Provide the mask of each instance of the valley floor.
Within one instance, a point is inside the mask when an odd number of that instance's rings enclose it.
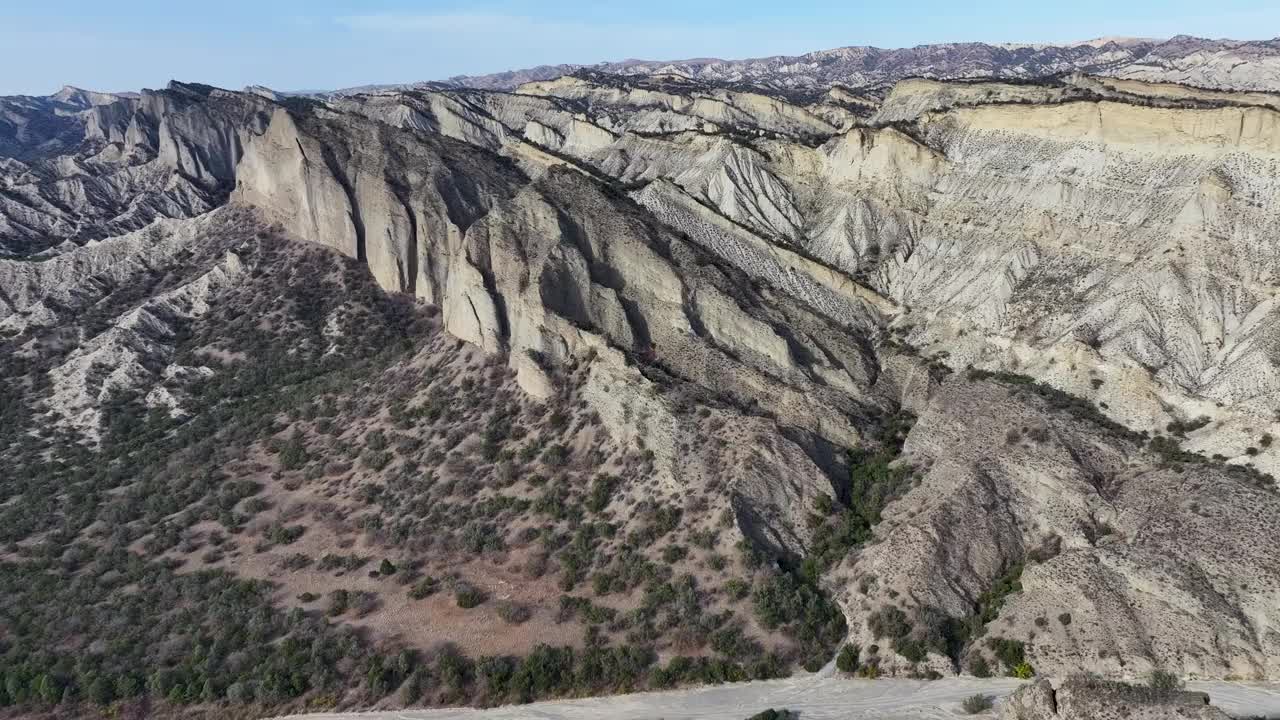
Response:
[[[819,675],[775,681],[763,681],[666,692],[548,702],[483,710],[468,709],[414,710],[297,716],[311,720],[629,720],[743,720],[767,708],[786,709],[800,712],[803,720],[868,720],[878,718],[917,720],[964,717],[958,706],[966,697],[980,692],[1003,697],[1018,687],[1022,681],[1007,679],[984,680],[960,678],[931,681],[903,680],[853,680]],[[1280,717],[1280,684],[1201,682],[1189,684],[1188,689],[1209,692],[1213,704],[1236,717]]]

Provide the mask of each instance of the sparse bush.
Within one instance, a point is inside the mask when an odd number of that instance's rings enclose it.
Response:
[[[731,578],[725,582],[724,589],[725,593],[731,600],[738,601],[743,599],[750,593],[750,586],[743,580],[739,578]]]
[[[344,589],[333,590],[329,595],[329,601],[326,610],[326,614],[332,617],[338,616],[344,614],[350,608],[350,593]]]
[[[1183,682],[1178,676],[1171,672],[1160,669],[1153,669],[1148,676],[1148,686],[1152,689],[1158,691],[1172,691],[1181,690],[1183,686]]]
[[[899,638],[894,642],[894,648],[897,653],[910,662],[917,663],[921,662],[927,658],[928,651],[924,644],[915,638],[909,637]]]
[[[985,657],[980,654],[974,654],[971,658],[968,665],[968,672],[975,677],[980,678],[988,678],[992,675],[989,664]]]
[[[305,533],[306,527],[299,525],[288,526],[276,521],[270,526],[265,534],[266,539],[272,544],[277,545],[285,545],[293,543]]]
[[[714,530],[695,530],[690,532],[690,541],[696,546],[704,550],[710,550],[714,548],[718,539],[718,533]]]
[[[465,609],[470,609],[476,607],[485,602],[487,598],[486,594],[478,588],[466,583],[460,583],[454,591],[456,605],[460,608]]]
[[[308,555],[297,553],[291,555],[283,560],[281,564],[286,570],[295,571],[305,568],[311,564],[312,560]]]
[[[876,638],[887,638],[896,639],[906,637],[911,631],[911,626],[905,613],[895,606],[885,606],[868,617],[868,627]]]
[[[985,694],[976,694],[966,698],[961,704],[961,708],[964,713],[969,715],[973,715],[988,711],[994,706],[994,696]]]
[[[375,611],[381,605],[381,601],[376,593],[367,591],[358,591],[355,595],[352,605],[356,613],[357,617],[363,618]]]
[[[1015,668],[1024,663],[1025,659],[1025,646],[1023,642],[1006,638],[988,638],[987,647],[992,650],[996,657],[1012,675]]]
[[[859,649],[855,646],[846,644],[840,651],[836,659],[836,663],[837,669],[843,672],[852,674],[858,671],[859,665]]]
[[[498,604],[497,610],[499,617],[510,624],[521,624],[529,620],[532,616],[532,612],[528,606],[518,603],[510,601],[504,601]]]
[[[287,470],[295,470],[305,465],[309,461],[305,443],[305,437],[296,426],[291,436],[279,449],[279,459],[282,467]]]
[[[383,450],[375,450],[370,448],[365,450],[361,455],[361,461],[364,466],[375,472],[379,472],[385,469],[391,462],[394,458],[391,452]]]
[[[589,493],[584,505],[590,512],[600,513],[609,505],[619,480],[613,476],[603,475],[593,479]]]
[[[570,452],[568,447],[562,444],[551,444],[542,452],[542,461],[552,467],[559,467],[565,465],[568,461]]]
[[[440,588],[440,584],[438,580],[429,576],[418,581],[412,585],[408,592],[409,597],[416,600],[424,599],[438,592]]]
[[[671,564],[677,563],[688,555],[688,551],[686,547],[678,545],[668,545],[663,550],[662,557],[664,562]]]

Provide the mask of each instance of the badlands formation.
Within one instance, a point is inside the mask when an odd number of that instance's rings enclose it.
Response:
[[[39,369],[16,386],[20,418],[98,443],[110,398],[129,390],[176,419],[197,411],[190,384],[223,371],[174,354],[185,332],[254,278],[228,228],[260,224],[340,253],[365,268],[383,292],[437,308],[444,331],[506,365],[527,398],[550,399],[568,382],[614,443],[646,450],[652,467],[638,491],[656,496],[713,489],[737,538],[828,592],[844,615],[854,666],[896,675],[1091,673],[1129,679],[1160,669],[1189,679],[1280,679],[1280,501],[1271,474],[1280,471],[1280,205],[1280,96],[1077,74],[1030,82],[902,80],[882,97],[835,88],[804,103],[768,92],[680,78],[581,73],[501,91],[460,88],[414,89],[313,99],[176,84],[136,96],[70,95],[5,111],[50,114],[62,121],[8,125],[0,173],[0,320],[7,357]],[[84,318],[129,287],[136,294],[109,317]],[[153,289],[135,287],[137,276],[168,273]]]

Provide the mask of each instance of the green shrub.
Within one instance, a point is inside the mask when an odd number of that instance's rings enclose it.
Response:
[[[851,674],[857,672],[859,665],[859,650],[857,646],[850,645],[846,644],[840,651],[836,659],[836,668],[842,672]]]
[[[376,472],[380,472],[388,466],[393,459],[391,451],[367,449],[361,455],[361,461],[364,466]]]
[[[357,617],[361,618],[365,617],[375,611],[382,604],[377,593],[366,591],[359,591],[354,594],[351,604],[355,611]]]
[[[510,601],[504,601],[498,604],[497,611],[499,617],[510,624],[521,624],[529,620],[532,616],[532,611],[525,605]]]
[[[611,500],[619,480],[614,476],[603,475],[594,478],[584,505],[590,512],[599,513],[606,509]]]
[[[608,595],[612,592],[615,579],[614,575],[604,572],[599,572],[592,576],[592,591],[598,596]]]
[[[350,608],[350,593],[344,589],[333,590],[329,595],[329,602],[326,610],[326,614],[332,617],[344,614]]]
[[[440,582],[435,578],[428,576],[418,581],[409,589],[408,594],[410,598],[417,600],[425,599],[439,591],[440,587]]]
[[[989,664],[986,658],[980,654],[974,654],[971,658],[968,664],[968,672],[975,677],[980,678],[990,678],[992,674]]]
[[[548,465],[554,467],[564,466],[568,461],[570,450],[566,445],[560,444],[551,444],[542,452],[542,461]]]
[[[1181,679],[1173,673],[1162,669],[1153,669],[1148,676],[1148,686],[1154,690],[1161,691],[1173,691],[1182,689],[1183,683]]]
[[[299,429],[295,428],[288,441],[279,448],[279,457],[282,467],[287,470],[295,470],[304,466],[309,460],[305,444],[305,438]]]
[[[969,715],[973,715],[981,713],[991,709],[994,705],[994,696],[985,694],[976,694],[966,698],[961,704],[961,708],[964,713]]]
[[[478,606],[487,600],[486,594],[478,588],[466,583],[461,583],[454,589],[455,600],[457,607],[464,609],[470,609]]]
[[[916,663],[921,662],[927,658],[927,649],[923,643],[914,638],[906,637],[895,640],[894,647],[895,651],[904,658],[911,662]]]
[[[1021,591],[1022,587],[1020,581],[1023,570],[1023,565],[1019,563],[1013,566],[1002,576],[985,592],[978,598],[977,624],[985,625],[995,620],[1009,595]]]
[[[275,545],[285,545],[293,543],[305,533],[306,528],[301,525],[287,526],[278,522],[273,524],[267,529],[266,537],[269,542]]]
[[[802,641],[833,649],[843,639],[846,627],[843,615],[816,587],[792,574],[786,573],[772,576],[761,582],[752,593],[753,606],[757,617],[765,628],[772,630],[782,628],[789,636]]]
[[[898,639],[906,637],[911,631],[911,626],[904,611],[895,606],[884,606],[869,617],[868,626],[875,638],[885,638]]]
[[[1025,644],[1021,641],[1004,638],[990,638],[987,642],[988,648],[992,650],[996,657],[1012,675],[1013,669],[1025,662]]]
[[[299,553],[295,553],[285,558],[280,565],[286,569],[296,571],[307,567],[312,563],[312,559],[307,555]]]
[[[739,578],[731,578],[725,582],[724,587],[725,593],[729,599],[736,601],[743,600],[750,592],[750,587],[747,582]]]

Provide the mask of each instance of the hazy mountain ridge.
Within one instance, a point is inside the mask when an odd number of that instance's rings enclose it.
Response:
[[[1280,90],[1280,45],[1275,41],[1231,41],[1180,36],[1167,40],[1113,39],[1067,44],[1017,44],[951,43],[896,49],[855,46],[819,51],[796,56],[777,56],[739,60],[645,61],[637,60],[589,65],[553,65],[486,75],[453,77],[446,81],[456,86],[509,91],[527,82],[550,80],[583,69],[626,76],[678,75],[707,82],[752,84],[776,90],[824,90],[837,85],[858,88],[890,84],[910,76],[943,79],[984,77],[1026,79],[1076,72],[1184,83],[1212,88],[1244,90]]]

